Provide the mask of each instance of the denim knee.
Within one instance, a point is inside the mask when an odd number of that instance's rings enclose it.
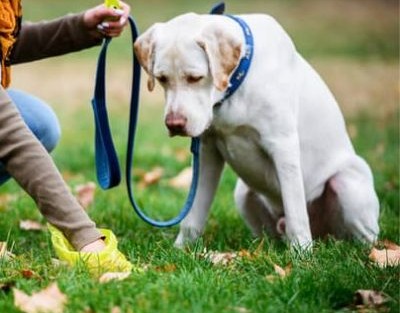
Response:
[[[28,127],[42,144],[49,153],[56,147],[61,135],[61,128],[57,117],[51,108],[44,102],[38,98],[21,91],[13,89],[6,90],[7,91],[20,113],[25,122]],[[10,177],[10,176],[5,169],[4,164],[0,163],[0,185],[7,181]]]
[[[42,100],[25,92],[13,89],[9,89],[7,92],[17,107],[26,124],[46,149],[47,151],[51,152],[56,147],[61,135],[61,128],[57,117],[52,109]]]

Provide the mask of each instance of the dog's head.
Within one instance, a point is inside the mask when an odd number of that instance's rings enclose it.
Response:
[[[156,79],[161,84],[165,92],[165,123],[171,136],[178,135],[195,137],[200,135],[208,128],[212,121],[214,104],[220,100],[229,83],[230,76],[236,67],[240,59],[242,50],[242,41],[235,36],[236,29],[222,17],[189,13],[175,18],[168,22],[155,24],[138,38],[134,45],[135,52],[141,64],[149,76],[148,83],[148,90],[153,90]]]

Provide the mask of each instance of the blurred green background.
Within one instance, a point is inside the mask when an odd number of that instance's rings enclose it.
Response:
[[[332,89],[346,115],[371,110],[381,118],[394,112],[398,106],[399,86],[398,80],[399,32],[399,3],[395,0],[227,0],[227,12],[235,14],[256,12],[270,14],[279,21],[293,39],[297,48],[317,69]],[[32,91],[55,105],[69,106],[90,97],[98,49],[94,48],[78,53],[15,67],[14,86]],[[216,1],[211,0],[197,1],[175,0],[128,1],[132,9],[132,14],[137,22],[139,28],[142,32],[155,22],[167,20],[179,14],[191,11],[205,14]],[[110,50],[110,58],[113,69],[109,74],[110,80],[110,97],[127,100],[129,85],[122,85],[130,76],[128,65],[132,50],[127,31],[121,38],[115,39]],[[78,12],[100,3],[94,0],[66,1],[34,0],[36,1],[23,1],[24,21],[35,21],[54,18],[70,12]],[[162,98],[151,95],[150,102],[162,102]],[[41,75],[39,82],[35,75],[44,71],[49,75]],[[80,96],[75,99],[77,92]]]
[[[256,12],[270,14],[277,18],[292,36],[299,49],[306,57],[320,55],[335,55],[370,58],[398,59],[398,1],[394,0],[246,0],[226,0],[227,12],[235,14]],[[132,14],[138,22],[139,27],[143,30],[155,22],[164,21],[182,13],[189,12],[206,13],[216,1],[210,0],[197,1],[179,0],[150,0],[146,1],[139,0],[135,1],[125,1],[132,6]],[[38,0],[23,2],[26,20],[39,20],[45,18],[52,18],[70,12],[76,12],[99,3],[93,0],[73,1],[65,1]]]

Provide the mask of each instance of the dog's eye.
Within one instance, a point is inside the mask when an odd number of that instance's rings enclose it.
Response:
[[[187,82],[191,84],[199,82],[203,77],[204,76],[196,76],[191,75],[187,76]]]
[[[166,84],[168,82],[168,78],[164,75],[162,75],[158,77],[157,76],[157,80],[162,84]]]

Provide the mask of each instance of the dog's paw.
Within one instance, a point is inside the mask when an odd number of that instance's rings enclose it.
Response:
[[[301,240],[297,239],[292,239],[290,242],[290,247],[291,251],[297,254],[303,254],[301,255],[313,253],[312,252],[313,247],[313,243],[312,239],[307,239],[309,238]]]
[[[174,246],[181,249],[197,240],[201,235],[201,231],[198,230],[194,228],[186,228],[181,227],[180,231],[175,241]]]

